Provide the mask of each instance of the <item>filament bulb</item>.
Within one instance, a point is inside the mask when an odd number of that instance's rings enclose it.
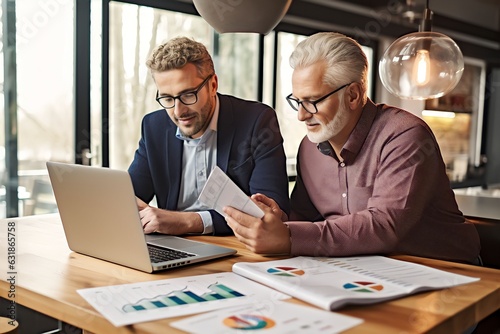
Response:
[[[429,52],[426,50],[418,50],[417,53],[414,66],[414,79],[417,85],[421,86],[425,85],[429,82],[430,78],[430,61]]]

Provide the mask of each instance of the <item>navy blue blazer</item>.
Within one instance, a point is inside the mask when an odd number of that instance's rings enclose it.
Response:
[[[286,158],[284,153],[283,142],[275,111],[267,105],[257,102],[244,100],[231,96],[218,94],[220,104],[217,128],[217,164],[247,195],[262,193],[276,201],[285,212],[289,214],[288,180],[286,170]],[[183,142],[175,136],[177,127],[172,121],[165,110],[162,109],[143,116],[141,138],[133,160],[128,170],[131,177],[136,196],[148,204],[155,195],[158,207],[169,210],[176,210],[179,196],[183,148]],[[232,234],[232,230],[227,225],[224,218],[214,210],[210,210],[215,235],[223,235]]]

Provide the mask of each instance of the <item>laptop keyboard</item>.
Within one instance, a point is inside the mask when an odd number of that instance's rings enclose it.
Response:
[[[174,249],[159,247],[151,245],[148,245],[148,248],[150,256],[151,262],[156,263],[174,260],[187,258],[192,257],[197,255],[193,254]]]

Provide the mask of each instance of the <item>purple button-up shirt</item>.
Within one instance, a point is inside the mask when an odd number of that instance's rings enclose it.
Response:
[[[341,151],[339,160],[328,142],[317,145],[304,138],[300,146],[297,159],[298,177],[291,199],[292,210],[288,224],[291,233],[292,255],[333,256],[345,256],[367,254],[404,254],[448,260],[473,263],[478,257],[480,248],[479,237],[473,224],[466,222],[458,207],[446,173],[439,147],[431,130],[423,120],[406,111],[381,104],[376,105],[368,99],[357,124]]]

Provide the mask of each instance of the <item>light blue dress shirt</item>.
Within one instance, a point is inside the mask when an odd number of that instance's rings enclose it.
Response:
[[[217,123],[219,112],[219,100],[216,96],[216,104],[213,116],[205,133],[199,138],[194,139],[183,136],[177,127],[176,137],[184,141],[183,146],[183,157],[182,166],[181,183],[178,204],[178,211],[185,211],[196,212],[201,216],[204,227],[203,234],[211,234],[213,231],[213,223],[210,213],[206,210],[209,208],[197,200],[211,172],[215,168],[217,161]]]

